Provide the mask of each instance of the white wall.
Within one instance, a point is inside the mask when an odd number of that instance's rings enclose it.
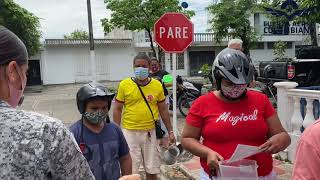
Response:
[[[271,49],[261,49],[256,50],[250,50],[250,56],[253,62],[253,63],[257,65],[260,61],[270,61],[276,58],[274,55],[273,50]],[[287,51],[286,56],[289,57],[294,57],[295,54],[294,53],[292,49],[288,50]]]
[[[58,84],[75,83],[75,64],[77,59],[82,57],[81,55],[81,51],[75,48],[69,49],[59,47],[57,48],[46,48],[44,52],[46,58],[41,61],[45,61],[43,69],[42,68],[43,74],[43,84]]]
[[[276,56],[274,54],[273,49],[267,49],[266,45],[268,44],[264,43],[264,49],[258,49],[250,50],[250,56],[252,60],[255,65],[258,65],[260,61],[270,61],[276,58]],[[285,53],[284,57],[288,57],[290,58],[295,57],[295,53],[294,44],[293,42],[293,47],[290,49],[286,49],[286,53]]]
[[[113,29],[109,34],[108,32],[105,36],[106,39],[132,39],[133,35],[132,37],[132,31],[126,30],[123,29],[125,28],[117,28]]]
[[[97,48],[96,53],[97,54],[99,55],[100,63],[104,62],[108,68],[107,67],[107,72],[106,71],[102,69],[99,71],[99,67],[97,67],[98,72],[99,72],[109,73],[107,77],[108,77],[107,80],[116,81],[121,80],[127,77],[132,76],[133,72],[133,59],[136,54],[134,48],[130,46],[132,45],[118,45],[114,44],[116,45],[109,45],[106,47],[101,47]]]
[[[43,79],[43,84],[63,84],[81,82],[87,82],[91,80],[90,64],[89,51],[89,47],[85,46],[73,46],[69,45],[69,46],[60,47],[56,46],[47,46],[43,52],[42,59],[41,68]],[[95,47],[96,71],[97,76],[97,80],[106,80],[117,81],[132,75],[132,61],[136,53],[129,43],[126,45],[122,44],[112,44],[108,45],[99,45]]]

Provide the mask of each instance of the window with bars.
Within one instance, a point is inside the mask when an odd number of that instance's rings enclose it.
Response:
[[[177,55],[177,69],[184,69],[184,53],[180,53],[178,54]]]
[[[150,38],[148,32],[147,31],[143,31],[145,32],[145,42],[150,42]]]
[[[257,42],[253,48],[254,49],[264,49],[264,42],[258,42],[258,44]]]
[[[177,65],[176,69],[179,70],[185,69],[184,68],[184,53],[177,53],[176,58],[177,56]],[[170,67],[171,71],[173,69],[172,66],[173,68],[172,63],[172,54],[170,54]]]

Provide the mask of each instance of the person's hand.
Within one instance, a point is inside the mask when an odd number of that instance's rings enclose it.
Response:
[[[255,88],[256,86],[256,81],[254,80],[249,84],[249,88]]]
[[[118,180],[141,180],[141,178],[139,174],[134,174],[130,175],[123,176]]]
[[[172,87],[172,83],[165,83],[165,87]]]
[[[216,172],[216,171],[219,167],[219,161],[223,161],[224,159],[221,155],[216,152],[211,150],[211,151],[208,152],[207,157],[207,163],[209,167],[211,173],[215,172]],[[213,174],[210,174],[210,175],[211,176]]]
[[[266,142],[259,147],[262,151],[268,153],[273,154],[277,153],[285,148],[284,146],[286,146],[285,137],[283,136],[285,136],[284,132],[275,135],[268,139],[267,142]]]
[[[176,144],[176,139],[174,135],[174,133],[175,132],[171,131],[169,133],[169,146],[173,144]]]

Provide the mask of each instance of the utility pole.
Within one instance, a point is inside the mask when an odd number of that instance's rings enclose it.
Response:
[[[91,4],[90,0],[87,0],[87,6],[88,18],[89,34],[90,50],[90,57],[91,73],[91,79],[92,81],[96,81],[97,80],[96,73],[96,65],[95,58],[94,43],[93,34],[92,21],[91,8]]]

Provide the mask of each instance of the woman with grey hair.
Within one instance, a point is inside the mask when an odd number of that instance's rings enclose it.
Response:
[[[32,112],[28,112],[15,109],[22,101],[22,97],[27,81],[26,73],[28,69],[28,54],[25,45],[14,33],[0,25],[0,127],[1,131],[0,146],[0,179],[39,179],[43,180],[48,179],[94,179],[93,175],[87,163],[69,130],[63,125],[61,121]]]

